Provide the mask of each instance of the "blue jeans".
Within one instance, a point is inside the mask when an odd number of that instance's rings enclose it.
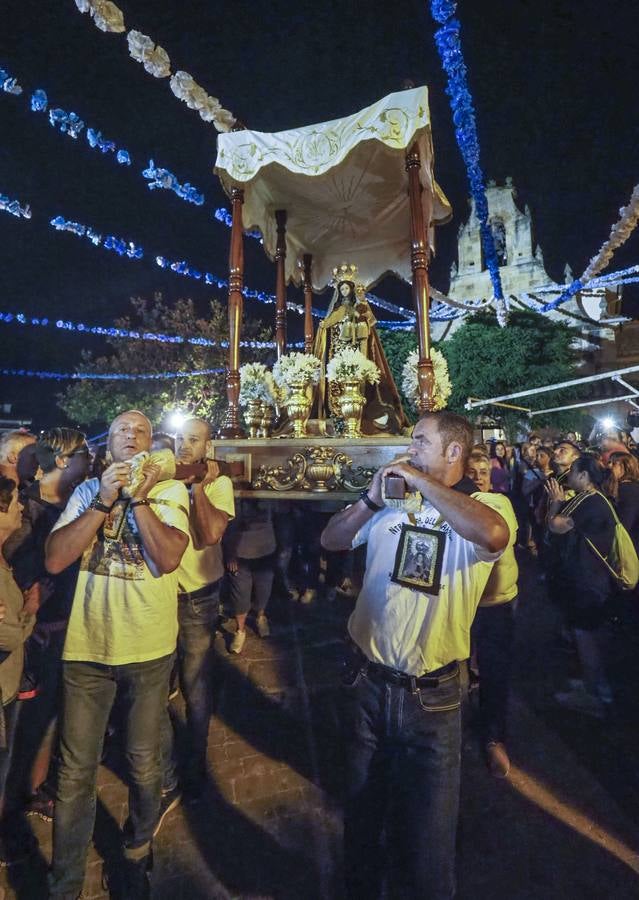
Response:
[[[460,712],[461,688],[458,668],[442,678],[437,686],[417,688],[414,694],[405,687],[374,681],[359,668],[353,667],[343,680],[344,722],[347,779],[345,805],[344,856],[345,883],[348,897],[369,900],[380,897],[385,878],[389,897],[420,900],[450,900],[455,890],[455,845],[459,800],[461,727]]]
[[[125,830],[125,855],[136,859],[148,853],[159,810],[161,783],[160,756],[160,725],[166,705],[169,678],[173,655],[150,661],[114,666],[85,662],[63,662],[63,702],[60,737],[60,761],[53,833],[53,860],[49,883],[50,896],[77,896],[82,889],[87,851],[94,827],[96,808],[96,778],[109,716],[117,694],[122,703],[125,723],[125,753],[129,777],[129,817]]]
[[[177,647],[180,688],[185,701],[188,733],[190,746],[188,769],[196,778],[205,772],[209,722],[211,714],[211,649],[219,614],[220,579],[200,591],[178,595],[178,614],[179,630]],[[168,791],[177,787],[177,775],[172,725],[167,710],[162,722],[162,739],[163,791]]]

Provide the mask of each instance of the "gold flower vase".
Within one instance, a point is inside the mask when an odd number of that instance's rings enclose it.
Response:
[[[270,437],[270,433],[274,418],[274,411],[272,406],[265,403],[260,424],[258,431],[258,437],[262,438],[266,438]]]
[[[361,437],[361,421],[364,408],[366,401],[362,393],[362,387],[363,385],[361,380],[346,380],[340,383],[341,392],[338,399],[340,413],[345,422],[344,437],[351,438],[356,438]]]
[[[294,437],[301,438],[306,436],[306,427],[310,414],[312,402],[312,385],[302,382],[291,382],[290,386],[291,394],[287,399],[286,406],[287,414],[293,425]]]
[[[261,428],[264,412],[264,404],[262,400],[258,399],[253,399],[248,401],[244,410],[244,419],[249,431],[249,437],[253,439],[257,438],[260,427]]]

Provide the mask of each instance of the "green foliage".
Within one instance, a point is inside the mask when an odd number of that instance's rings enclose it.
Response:
[[[404,364],[410,352],[417,348],[417,335],[415,331],[398,331],[383,329],[379,329],[378,334],[394,380],[399,391],[404,411],[411,422],[416,421],[416,413],[402,391],[402,372]]]
[[[139,408],[155,423],[159,422],[167,409],[178,404],[207,419],[215,426],[222,424],[226,407],[225,374],[169,380],[97,381],[88,380],[72,383],[58,398],[59,405],[73,421],[87,426],[107,424],[124,409]],[[83,352],[81,365],[76,368],[78,372],[104,373],[111,372],[131,374],[221,368],[227,365],[228,351],[225,347],[205,347],[189,344],[173,344],[150,341],[134,341],[114,338],[108,342],[113,349],[112,355],[95,358],[88,352]],[[229,341],[227,310],[218,301],[212,301],[208,318],[198,318],[191,300],[181,300],[169,307],[158,294],[150,301],[138,298],[131,298],[133,313],[131,317],[116,320],[115,327],[135,328],[141,331],[205,338],[219,342]],[[243,319],[242,340],[268,340],[271,334],[258,323]],[[265,361],[269,351],[250,350],[250,361]]]
[[[439,348],[447,358],[453,389],[448,408],[464,414],[467,397],[483,398],[510,394],[520,390],[544,386],[578,377],[576,369],[577,355],[570,345],[579,334],[566,326],[533,312],[512,311],[507,328],[500,328],[493,313],[481,312],[472,316]],[[485,407],[477,412],[487,412],[497,417],[511,437],[520,428],[529,429],[531,420],[535,429],[550,426],[562,429],[583,430],[584,416],[578,410],[537,416],[530,420],[525,413],[500,407]],[[587,385],[537,396],[533,395],[511,402],[532,409],[568,404],[588,397]]]

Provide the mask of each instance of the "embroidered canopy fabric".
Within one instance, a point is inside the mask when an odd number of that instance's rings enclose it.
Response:
[[[274,259],[276,247],[275,210],[285,209],[287,213],[286,280],[300,284],[302,275],[298,262],[305,252],[313,255],[313,289],[322,291],[331,281],[332,269],[344,262],[357,264],[361,280],[368,288],[389,271],[410,282],[411,277],[408,178],[405,168],[405,150],[416,141],[420,150],[422,199],[426,223],[441,224],[451,217],[451,207],[433,177],[433,157],[427,87],[423,87],[394,93],[354,115],[342,119],[271,134],[245,130],[219,135],[215,170],[228,194],[234,186],[244,188],[243,229],[260,229],[267,254]]]

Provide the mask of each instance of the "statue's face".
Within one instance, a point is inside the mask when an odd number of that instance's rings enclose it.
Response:
[[[342,282],[339,286],[339,292],[342,298],[346,299],[346,298],[350,297],[351,293],[351,285],[347,282]]]

